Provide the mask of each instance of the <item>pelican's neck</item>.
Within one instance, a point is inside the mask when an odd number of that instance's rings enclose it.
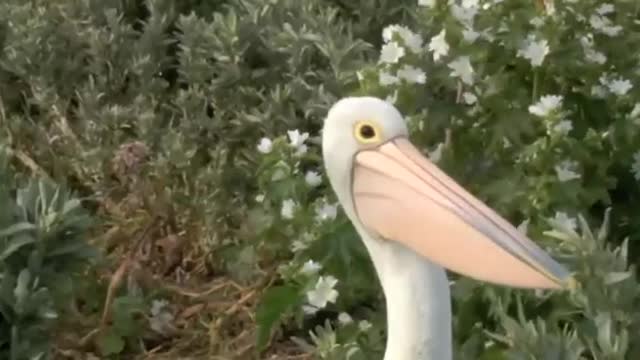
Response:
[[[451,310],[449,284],[444,269],[428,261],[402,245],[389,241],[372,239],[365,233],[360,233],[373,261],[385,294],[387,313],[387,343],[384,360],[448,360],[452,359]]]

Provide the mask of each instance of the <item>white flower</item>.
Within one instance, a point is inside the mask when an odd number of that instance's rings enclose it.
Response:
[[[424,71],[418,68],[408,65],[403,65],[402,69],[399,69],[397,73],[398,77],[405,80],[409,83],[414,83],[425,84],[426,80],[426,75]]]
[[[294,240],[291,245],[291,248],[292,252],[296,253],[299,252],[306,250],[309,246],[309,244],[301,240]]]
[[[433,57],[434,61],[438,61],[442,57],[448,54],[450,48],[446,40],[446,31],[444,28],[439,34],[431,38],[428,47],[429,51],[433,51]]]
[[[614,12],[615,10],[615,6],[609,3],[604,3],[597,8],[596,11],[599,15],[606,15]]]
[[[393,75],[386,71],[380,71],[379,76],[379,81],[381,85],[386,86],[397,84],[400,82],[399,78]]]
[[[619,96],[624,96],[633,86],[630,81],[625,79],[619,78],[620,79],[615,79],[609,82],[608,83],[607,85],[610,91],[615,94]]]
[[[577,223],[575,218],[569,217],[566,213],[562,212],[557,212],[552,220],[552,221],[557,224],[561,228],[567,229],[570,230],[575,231],[577,227]]]
[[[424,6],[430,8],[431,8],[435,7],[436,3],[436,0],[418,0],[418,5],[420,6]]]
[[[451,14],[461,23],[467,25],[471,25],[478,11],[478,6],[465,7],[459,6],[455,4],[451,4]]]
[[[477,101],[477,96],[474,94],[470,92],[466,92],[462,94],[463,99],[467,105],[472,105],[476,103]]]
[[[312,187],[315,187],[321,184],[322,180],[322,177],[317,172],[313,171],[308,171],[305,175],[305,180],[308,185]]]
[[[538,41],[534,41],[533,39],[529,39],[525,44],[523,48],[518,51],[518,56],[522,57],[529,60],[533,67],[537,67],[541,65],[549,51],[548,41],[545,39]]]
[[[554,111],[560,108],[562,104],[563,97],[558,95],[546,95],[541,97],[539,101],[528,108],[529,112],[534,115],[541,117],[546,117]]]
[[[640,150],[633,155],[633,163],[631,169],[635,179],[640,181]]]
[[[290,145],[294,147],[299,147],[304,144],[304,142],[308,139],[309,135],[307,132],[303,133],[300,133],[298,129],[291,131],[287,131],[290,142]]]
[[[394,33],[398,33],[402,39],[405,45],[414,53],[418,53],[422,50],[423,40],[420,35],[413,32],[407,27],[395,24],[388,26],[384,29],[382,34],[385,42],[389,42],[392,41]]]
[[[461,4],[463,8],[473,8],[478,7],[479,4],[479,0],[462,0],[462,2]]]
[[[517,230],[521,233],[526,236],[527,235],[528,227],[529,222],[530,224],[530,219],[525,219],[524,221],[517,226]]]
[[[440,161],[442,153],[443,147],[444,149],[444,143],[441,142],[440,144],[439,142],[434,150],[435,151],[429,152],[429,158],[432,162],[436,163]]]
[[[256,202],[261,203],[264,201],[265,196],[264,194],[260,194],[256,196],[255,199]]]
[[[316,207],[316,219],[318,222],[329,221],[336,219],[337,214],[337,208],[338,204],[329,204],[325,200],[321,206]]]
[[[473,28],[469,27],[466,27],[463,31],[462,33],[463,37],[466,42],[471,43],[475,42],[480,35],[480,33],[476,32]]]
[[[385,101],[391,104],[395,104],[397,100],[398,94],[398,89],[394,90],[393,94],[388,95],[385,99]]]
[[[287,199],[282,202],[281,212],[281,216],[286,219],[292,219],[294,216],[294,212],[296,205],[295,201],[291,199]]]
[[[270,153],[272,150],[272,142],[269,138],[263,137],[260,141],[257,146],[257,150],[262,153],[265,154]]]
[[[318,263],[312,260],[308,260],[308,261],[304,263],[300,270],[301,273],[307,275],[311,275],[315,274],[321,270],[322,266]]]
[[[397,63],[405,54],[404,48],[400,46],[397,42],[393,41],[382,46],[380,56],[380,62],[387,63]]]
[[[612,25],[611,21],[607,18],[603,16],[595,15],[595,14],[590,17],[589,21],[591,26],[596,30],[602,33],[611,37],[617,36],[622,30],[622,27],[618,25]]]
[[[640,103],[636,103],[629,116],[633,119],[636,118],[640,117]]]
[[[544,25],[544,19],[541,17],[534,17],[534,18],[530,20],[530,24],[537,28],[538,28]]]
[[[319,309],[315,307],[307,305],[303,305],[302,308],[305,314],[312,315],[316,313]]]
[[[580,178],[582,176],[573,170],[579,165],[574,161],[566,160],[555,166],[555,170],[557,175],[560,182],[566,182],[571,180]]]
[[[149,319],[150,328],[154,331],[161,334],[166,334],[167,330],[171,329],[171,324],[174,319],[174,315],[167,309],[169,303],[165,300],[153,300],[151,310],[150,308],[151,315]]]
[[[316,284],[314,289],[307,292],[307,299],[310,305],[320,309],[324,308],[328,303],[335,303],[338,296],[338,291],[334,289],[334,288],[338,281],[335,277],[331,276],[321,276],[318,280]]]
[[[352,323],[353,321],[352,317],[348,314],[344,312],[341,312],[338,316],[338,320],[342,325],[346,325]]]
[[[595,50],[594,47],[593,37],[591,33],[586,36],[583,36],[579,39],[584,51],[586,59],[591,62],[599,64],[604,64],[607,59],[605,55]]]
[[[361,320],[358,324],[358,327],[360,331],[366,331],[372,327],[372,325],[369,321],[365,320]]]
[[[452,69],[451,76],[457,77],[461,79],[465,83],[469,85],[473,84],[473,70],[468,56],[461,56],[456,59],[448,64],[448,68]]]
[[[553,132],[560,135],[566,136],[573,128],[572,122],[569,120],[563,120],[556,124],[553,128]]]

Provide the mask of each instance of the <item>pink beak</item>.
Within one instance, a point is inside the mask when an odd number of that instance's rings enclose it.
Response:
[[[361,151],[355,157],[353,177],[353,195],[356,212],[368,232],[390,241],[397,241],[435,263],[454,272],[480,280],[514,287],[553,289],[573,286],[574,281],[566,269],[554,260],[543,250],[490,208],[465,190],[420,153],[406,138],[400,137],[387,142],[375,148]]]

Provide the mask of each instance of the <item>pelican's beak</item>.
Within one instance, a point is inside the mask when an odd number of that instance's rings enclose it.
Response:
[[[573,279],[565,268],[551,258],[548,254],[491,209],[464,189],[426,158],[405,138],[396,138],[373,149],[363,150],[355,156],[353,178],[353,198],[358,217],[367,230],[387,240],[399,242],[433,262],[450,270],[482,281],[522,288],[556,289],[575,286]]]

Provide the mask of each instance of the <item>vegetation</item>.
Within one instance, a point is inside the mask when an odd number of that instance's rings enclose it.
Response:
[[[368,94],[392,101],[406,116],[412,139],[443,169],[547,249],[574,272],[581,286],[571,293],[520,291],[484,284],[451,274],[456,359],[637,359],[640,355],[640,290],[636,266],[640,260],[640,62],[631,49],[640,48],[640,7],[635,1],[473,0],[340,1],[260,0],[82,0],[5,0],[0,5],[0,223],[0,357],[11,359],[211,359],[378,359],[384,350],[385,324],[383,295],[364,247],[341,211],[323,173],[319,131],[328,108],[342,96]]]

